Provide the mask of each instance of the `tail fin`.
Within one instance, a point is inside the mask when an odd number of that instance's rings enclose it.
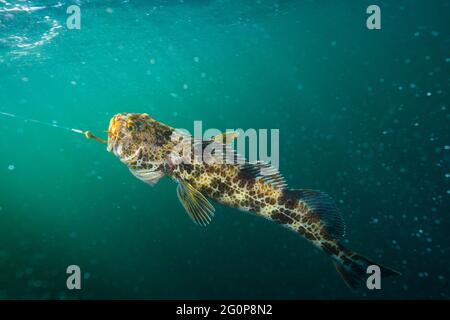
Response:
[[[368,267],[372,265],[376,265],[380,268],[381,276],[386,277],[392,276],[401,275],[401,273],[387,267],[382,266],[360,255],[353,252],[351,252],[345,255],[344,260],[335,260],[334,264],[338,272],[342,277],[345,282],[351,289],[355,290],[362,287],[366,287],[366,282],[369,275],[367,272]]]

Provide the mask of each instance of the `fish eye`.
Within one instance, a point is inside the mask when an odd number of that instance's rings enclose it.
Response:
[[[133,131],[135,127],[134,126],[132,123],[127,123],[126,125],[126,129],[129,131]]]

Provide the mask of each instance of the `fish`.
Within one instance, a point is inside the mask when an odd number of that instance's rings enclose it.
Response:
[[[111,118],[108,130],[107,150],[112,153],[124,163],[135,177],[152,186],[156,185],[161,178],[168,177],[177,183],[176,193],[182,205],[191,219],[200,226],[207,226],[212,220],[215,214],[214,202],[262,217],[279,224],[297,233],[331,257],[336,269],[348,287],[355,290],[367,286],[368,268],[372,266],[378,266],[382,277],[401,275],[398,271],[378,264],[363,256],[346,248],[343,244],[345,233],[345,224],[336,204],[330,196],[322,191],[307,189],[290,189],[279,170],[261,161],[248,162],[233,150],[231,142],[238,136],[232,132],[223,133],[209,140],[197,139],[184,130],[174,128],[156,120],[146,113],[123,113],[117,114]]]

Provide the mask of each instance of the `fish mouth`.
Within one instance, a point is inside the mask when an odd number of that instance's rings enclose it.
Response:
[[[107,131],[108,135],[108,143],[107,150],[108,152],[112,152],[117,155],[116,151],[117,151],[118,140],[119,134],[120,119],[122,116],[122,114],[117,114],[111,118],[109,126]]]
[[[118,139],[116,136],[114,136],[108,131],[107,152],[114,152],[116,150]]]
[[[108,141],[107,150],[108,152],[112,152],[116,155],[117,155],[117,151],[116,153],[117,147],[117,138],[114,138],[108,137]]]
[[[119,142],[118,136],[111,136],[109,134],[108,139],[108,143],[107,150],[108,152],[112,152],[115,156],[121,157],[122,146]]]

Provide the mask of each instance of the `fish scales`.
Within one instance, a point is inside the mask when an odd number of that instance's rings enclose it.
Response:
[[[189,215],[197,224],[205,226],[212,221],[215,211],[210,199],[221,204],[260,216],[275,222],[299,234],[331,257],[337,270],[347,285],[354,290],[365,285],[368,267],[374,265],[379,267],[383,276],[399,275],[397,271],[380,265],[346,248],[342,243],[345,230],[344,222],[334,201],[326,194],[320,191],[305,189],[289,189],[279,171],[262,162],[250,163],[245,161],[230,148],[229,141],[237,137],[233,134],[225,133],[206,141],[198,141],[184,131],[170,127],[152,118],[148,114],[123,113],[115,115],[111,120],[108,132],[108,151],[113,152],[130,170],[139,179],[153,186],[163,177],[168,176],[177,183],[177,195]]]

